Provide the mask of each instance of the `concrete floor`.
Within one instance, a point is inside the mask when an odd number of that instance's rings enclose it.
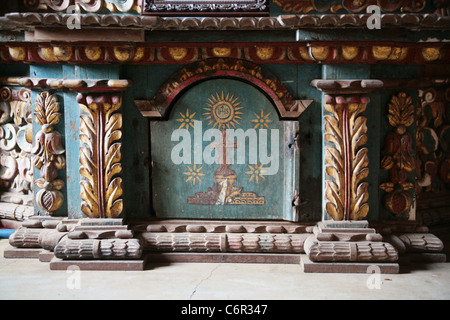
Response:
[[[3,238],[0,242],[0,299],[18,299],[22,300],[33,299],[114,299],[203,300],[247,300],[251,299],[262,300],[351,299],[450,299],[450,263],[414,264],[407,269],[403,268],[401,274],[378,275],[376,279],[367,274],[309,274],[303,273],[300,265],[259,264],[224,264],[192,263],[154,264],[146,271],[50,271],[49,264],[32,259],[3,259],[3,251],[9,243]],[[367,284],[369,279],[374,281],[369,283],[375,284],[375,288],[370,289]],[[380,280],[378,287],[376,280]]]

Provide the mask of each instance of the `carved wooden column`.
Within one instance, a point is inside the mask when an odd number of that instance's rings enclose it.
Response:
[[[324,116],[324,139],[328,143],[325,147],[325,212],[335,220],[363,220],[369,212],[368,196],[368,184],[364,179],[369,175],[366,116],[361,115],[366,109],[370,99],[365,96],[330,96],[326,95],[324,108],[330,114]]]
[[[122,91],[130,85],[127,80],[109,80],[105,86],[101,86],[101,81],[89,89],[83,86],[71,88],[79,93],[76,100],[80,109],[79,135],[80,139],[79,160],[81,211],[87,218],[81,219],[74,225],[67,229],[68,233],[55,247],[55,258],[50,265],[52,269],[64,269],[71,265],[77,265],[83,269],[114,269],[127,270],[134,269],[143,270],[145,261],[140,260],[143,251],[141,241],[134,237],[134,233],[124,223],[121,215],[124,209],[122,196],[123,192],[121,175],[122,171],[122,116],[121,112],[122,104]],[[119,260],[124,263],[118,263],[112,260]]]
[[[323,221],[317,224],[314,230],[314,234],[306,240],[304,248],[308,258],[302,261],[305,272],[349,272],[366,273],[369,267],[375,263],[382,273],[398,273],[399,267],[397,263],[398,253],[395,247],[391,244],[383,241],[383,237],[374,229],[369,227],[367,219],[369,212],[369,194],[368,190],[369,164],[368,150],[369,146],[368,135],[367,118],[364,113],[370,106],[370,100],[368,93],[383,86],[383,82],[378,80],[314,80],[311,85],[324,92],[323,101],[324,115],[323,119],[324,163],[323,170],[324,198],[323,206],[324,210]]]
[[[80,173],[84,179],[81,182],[82,212],[90,218],[116,218],[123,212],[122,187],[122,179],[116,176],[122,171],[121,158],[121,144],[120,140],[122,135],[122,115],[118,112],[122,105],[122,98],[120,93],[108,94],[101,93],[99,94],[79,94],[77,98],[80,107],[85,113],[81,115],[80,128],[80,139],[83,144],[80,148]]]

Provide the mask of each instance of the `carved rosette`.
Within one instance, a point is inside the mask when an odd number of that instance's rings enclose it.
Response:
[[[37,96],[35,107],[35,122],[42,126],[35,136],[35,144],[32,151],[34,156],[33,161],[34,166],[40,170],[41,177],[35,180],[35,184],[40,190],[36,195],[36,201],[40,208],[44,210],[47,214],[51,215],[63,205],[64,196],[60,191],[64,186],[64,182],[58,178],[58,170],[65,168],[65,159],[63,155],[65,151],[62,145],[62,137],[60,133],[54,130],[54,126],[59,123],[61,115],[59,112],[59,105],[56,95],[52,95],[48,92],[43,92]]]
[[[369,210],[368,197],[368,183],[363,181],[369,174],[368,164],[367,131],[366,122],[367,118],[361,115],[365,110],[369,101],[368,98],[353,97],[347,98],[326,96],[325,110],[331,114],[324,116],[325,125],[324,139],[329,143],[325,148],[325,164],[326,176],[325,180],[326,188],[325,192],[326,212],[335,220],[361,220],[367,216]]]
[[[116,176],[122,171],[121,158],[121,148],[122,144],[118,142],[122,136],[122,115],[116,112],[122,107],[122,99],[120,94],[110,94],[86,95],[79,94],[77,98],[81,109],[86,113],[81,115],[80,126],[80,139],[83,144],[80,148],[80,173],[82,177],[81,186],[82,212],[92,218],[114,218],[119,216],[123,211],[122,188],[122,178]]]
[[[400,93],[396,96],[393,96],[389,104],[388,119],[391,126],[396,128],[388,134],[385,141],[384,155],[381,161],[381,169],[389,171],[390,181],[381,184],[379,187],[387,193],[384,198],[384,205],[389,211],[399,217],[410,210],[412,203],[412,192],[410,192],[414,187],[414,182],[409,180],[408,174],[415,170],[416,161],[415,160],[415,153],[413,147],[413,139],[410,133],[407,132],[407,127],[411,126],[414,122],[414,106],[411,98],[404,93]]]

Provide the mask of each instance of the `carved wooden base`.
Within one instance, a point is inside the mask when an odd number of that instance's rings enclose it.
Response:
[[[44,250],[41,248],[17,248],[10,246],[9,246],[5,248],[4,253],[4,258],[17,259],[38,259],[40,255]]]
[[[133,226],[141,239],[146,252],[192,252],[215,253],[304,253],[303,244],[312,231],[312,225],[278,221],[229,221],[161,220]]]
[[[368,228],[368,221],[325,221],[318,223],[314,230],[314,235],[310,236],[305,242],[305,251],[311,261],[318,262],[394,262],[398,260],[398,252],[391,244],[383,241],[383,237],[372,228]]]
[[[300,264],[300,254],[295,254],[251,253],[193,253],[171,252],[160,252],[158,253],[150,253],[146,254],[148,264],[155,263],[252,263],[275,264]]]
[[[70,270],[69,268],[77,267],[81,270],[94,271],[144,271],[146,267],[146,263],[145,259],[131,260],[65,260],[59,259],[55,257],[50,262],[50,270]]]
[[[337,262],[328,263],[318,262],[312,262],[306,255],[302,255],[301,260],[301,265],[304,273],[364,273],[371,274],[375,270],[382,274],[395,274],[399,273],[399,263],[381,263],[377,262],[367,263],[341,262],[337,263]]]
[[[397,273],[400,265],[405,265],[411,262],[445,262],[447,257],[443,252],[443,243],[426,228],[415,222],[381,223],[371,229],[367,221],[330,221],[320,222],[315,225],[275,221],[224,221],[164,220],[125,225],[121,219],[71,219],[47,217],[33,217],[23,222],[21,227],[9,238],[10,246],[4,250],[5,258],[32,258],[49,263],[52,270],[65,270],[70,266],[77,266],[82,270],[145,270],[152,263],[193,262],[222,263],[265,263],[302,264],[304,272],[366,273],[370,266],[377,266],[381,273]]]

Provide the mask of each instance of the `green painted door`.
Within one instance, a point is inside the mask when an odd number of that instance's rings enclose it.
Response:
[[[164,121],[151,121],[152,176],[153,204],[157,216],[165,218],[234,219],[254,219],[293,220],[292,200],[298,187],[299,155],[292,140],[297,130],[298,121],[280,121],[276,110],[271,101],[260,91],[252,86],[241,81],[229,79],[216,79],[203,82],[191,88],[174,104],[169,119]]]

